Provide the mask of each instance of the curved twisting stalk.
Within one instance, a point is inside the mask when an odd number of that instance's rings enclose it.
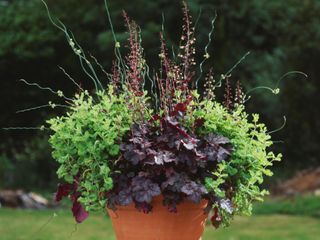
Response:
[[[64,68],[60,66],[58,66],[58,67],[71,82],[81,91],[84,91],[82,87],[81,88],[80,84],[77,83],[74,78],[71,77],[70,74],[68,74]]]
[[[72,101],[72,99],[65,96],[63,92],[61,90],[55,91],[52,89],[48,87],[43,87],[36,83],[30,83],[24,79],[20,79],[19,81],[25,83],[25,84],[30,86],[34,86],[42,90],[46,90],[49,91],[54,94],[65,99],[65,100]]]
[[[122,55],[120,49],[120,44],[117,39],[114,29],[112,21],[111,16],[108,5],[107,0],[104,0],[104,3],[107,15],[108,21],[110,28],[114,41],[115,46],[114,50],[117,61],[116,61],[118,65],[118,69],[121,71],[124,71],[120,74],[123,75],[122,81],[122,85],[124,83],[125,75],[126,74],[125,69],[126,69],[125,64],[123,60]]]
[[[203,54],[204,59],[200,62],[199,67],[200,74],[199,75],[195,82],[195,86],[197,90],[198,89],[198,85],[199,81],[201,78],[203,74],[203,64],[210,58],[210,54],[208,53],[208,49],[212,41],[212,35],[214,31],[215,27],[215,22],[217,17],[217,13],[215,11],[215,14],[212,20],[211,21],[211,29],[209,33],[208,34],[208,41],[204,49],[204,56]]]
[[[45,108],[51,108],[53,109],[57,107],[70,108],[70,106],[61,104],[57,104],[50,102],[48,103],[50,104],[42,105],[38,106],[25,109],[22,109],[15,112],[18,113],[22,113],[26,112],[40,109]]]
[[[291,71],[286,73],[281,77],[279,78],[276,84],[272,89],[272,87],[264,86],[258,86],[251,89],[246,92],[246,96],[247,95],[252,92],[257,90],[262,89],[267,90],[276,95],[280,93],[280,89],[279,86],[281,82],[282,81],[287,77],[291,75],[296,75],[294,74],[301,75],[306,78],[308,78],[308,75],[303,72],[299,71]]]
[[[231,76],[231,74],[233,71],[235,69],[243,62],[250,53],[250,51],[246,52],[232,67],[224,74],[221,74],[219,81],[217,82],[215,87],[221,87],[222,85],[223,80],[224,80]]]
[[[46,9],[48,17],[50,21],[53,25],[54,26],[63,32],[71,48],[78,58],[79,58],[80,64],[85,74],[91,79],[94,84],[96,91],[104,91],[104,88],[97,75],[94,68],[81,47],[76,40],[72,32],[68,30],[64,24],[58,19],[54,20],[45,1],[41,0],[43,3]]]
[[[286,116],[283,116],[283,124],[278,128],[274,130],[267,132],[268,135],[269,133],[269,135],[282,130],[286,125],[287,119],[286,121]]]

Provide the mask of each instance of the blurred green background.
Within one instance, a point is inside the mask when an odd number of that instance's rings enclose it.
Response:
[[[198,18],[200,7],[202,11],[196,29],[198,50],[197,59],[202,60],[212,17],[216,11],[218,15],[213,36],[213,43],[209,49],[210,58],[205,67],[213,66],[214,72],[218,75],[226,72],[248,51],[252,52],[246,59],[232,74],[234,82],[239,79],[247,91],[260,85],[274,87],[281,76],[292,70],[302,71],[308,75],[307,79],[300,75],[291,75],[280,82],[281,93],[276,95],[264,90],[253,91],[251,100],[247,103],[248,111],[260,113],[270,130],[279,128],[283,123],[283,115],[288,119],[285,128],[273,134],[273,138],[276,142],[274,149],[284,154],[283,161],[274,167],[275,176],[267,181],[267,186],[273,186],[277,183],[291,177],[297,170],[320,167],[320,110],[319,80],[320,72],[320,0],[244,0],[240,1],[226,0],[188,0],[194,22]],[[57,67],[63,66],[70,75],[88,89],[94,89],[81,71],[79,64],[63,35],[49,21],[44,7],[40,0],[0,0],[0,127],[33,127],[42,125],[47,118],[63,111],[59,109],[42,109],[30,112],[15,114],[17,110],[60,101],[55,96],[18,82],[22,78],[56,90],[62,89],[66,96],[71,96],[76,90],[72,84]],[[55,174],[56,165],[50,156],[50,148],[47,142],[48,136],[46,132],[28,130],[0,130],[0,189],[18,189],[33,190],[49,193],[54,192],[57,181]],[[151,67],[157,70],[159,47],[159,32],[164,18],[165,36],[170,46],[176,47],[180,37],[182,18],[180,0],[108,0],[114,26],[122,46],[125,46],[126,32],[121,12],[123,8],[141,26],[144,48]],[[96,57],[106,70],[110,69],[114,45],[110,28],[107,23],[107,17],[102,0],[46,0],[53,14],[63,21],[74,34],[82,47]],[[0,210],[0,227],[7,216],[19,216],[20,212],[4,212]],[[286,239],[277,236],[264,238],[235,238],[231,237],[223,239]],[[306,214],[314,223],[320,228],[317,216]],[[317,204],[309,211],[315,213],[319,208]],[[272,208],[271,213],[280,214],[281,210]],[[270,209],[266,203],[259,209]],[[318,238],[296,238],[292,237],[287,239],[317,239]],[[300,221],[307,224],[306,215]],[[236,226],[243,224],[240,219]],[[311,201],[319,201],[319,197]],[[310,204],[306,203],[301,209]],[[5,230],[0,228],[0,233]]]

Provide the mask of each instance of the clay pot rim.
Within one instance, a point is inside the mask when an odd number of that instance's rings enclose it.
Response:
[[[186,199],[184,199],[185,200],[177,205],[178,212],[179,210],[179,205],[181,208],[181,205],[185,206],[188,205],[188,207],[183,209],[185,210],[184,211],[199,209],[199,207],[205,209],[206,205],[207,207],[208,202],[206,199],[202,199],[199,203],[195,203]],[[106,210],[115,212],[115,211],[119,210],[134,211],[138,211],[140,210],[136,209],[134,204],[133,202],[127,205],[116,205],[116,210],[111,209],[106,206]],[[170,212],[162,203],[163,199],[163,195],[161,194],[152,198],[151,204],[159,204],[161,201],[161,206],[165,207],[163,208],[157,209],[157,211],[166,211]],[[173,212],[172,212],[173,214],[175,213]]]

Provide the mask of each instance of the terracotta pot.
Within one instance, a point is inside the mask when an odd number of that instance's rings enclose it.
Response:
[[[126,206],[118,206],[115,212],[109,209],[107,209],[110,216],[117,239],[118,240],[200,240],[204,230],[205,223],[207,216],[203,211],[207,203],[204,199],[200,204],[196,204],[186,201],[177,206],[177,213],[170,213],[166,207],[162,203],[162,197],[156,197],[152,203],[153,207],[152,212],[146,214],[137,210],[133,204]]]

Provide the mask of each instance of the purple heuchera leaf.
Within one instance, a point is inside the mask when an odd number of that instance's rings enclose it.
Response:
[[[205,138],[206,141],[212,144],[217,145],[230,143],[230,140],[227,138],[223,136],[214,134],[213,133],[209,133]]]
[[[151,202],[153,197],[161,194],[160,188],[158,185],[158,184],[152,182],[151,180],[144,177],[137,176],[132,179],[132,183],[131,188],[134,199],[138,202],[144,202],[149,203]]]
[[[183,163],[187,164],[188,166],[192,166],[193,160],[194,162],[194,158],[193,155],[189,152],[184,151],[180,151],[178,154],[179,161],[181,161]]]
[[[130,161],[135,165],[136,165],[141,161],[146,158],[146,154],[143,152],[137,149],[133,149],[135,150],[127,151],[124,153],[124,158],[129,161]]]
[[[118,203],[118,195],[116,193],[112,192],[108,192],[107,194],[106,192],[107,200],[107,208],[111,209],[111,210],[115,211],[117,210],[116,206]]]
[[[195,203],[199,203],[201,201],[203,194],[206,194],[207,192],[205,188],[202,184],[198,184],[192,181],[188,183],[181,188],[181,191],[187,195],[189,200],[195,202]]]
[[[207,159],[210,161],[216,161],[221,162],[219,161],[226,160],[231,155],[232,149],[229,139],[225,137],[211,133],[204,137],[204,138],[207,142],[207,146],[203,149],[203,152],[207,155]]]
[[[163,119],[164,123],[166,123],[170,126],[179,126],[179,122],[174,118],[170,117],[165,117],[167,118]]]
[[[154,157],[157,153],[158,152],[150,148],[148,148],[145,150],[148,157]]]
[[[148,133],[148,130],[145,124],[133,124],[132,128],[131,129],[134,136],[140,136],[140,137]]]
[[[168,125],[166,126],[170,127],[176,131],[184,137],[187,138],[191,137],[190,136],[185,129],[181,126],[179,126],[179,122],[173,118],[167,117],[164,119],[163,120],[163,125]]]
[[[188,150],[194,150],[197,146],[197,142],[198,144],[199,140],[194,138],[188,138],[190,139],[182,140],[182,142],[184,147]]]
[[[185,199],[198,203],[204,198],[211,199],[211,203],[206,210],[211,210],[214,204],[220,204],[219,200],[215,198],[214,192],[207,192],[204,186],[204,179],[212,173],[216,168],[218,162],[223,160],[228,161],[233,150],[232,146],[228,138],[212,133],[205,136],[200,136],[196,135],[198,127],[204,126],[204,119],[198,119],[193,125],[193,129],[185,129],[182,124],[184,116],[184,106],[180,104],[176,106],[176,114],[168,116],[156,116],[148,122],[133,126],[127,137],[123,138],[120,149],[123,157],[116,165],[116,169],[124,175],[125,179],[113,177],[114,183],[114,187],[112,191],[117,196],[110,202],[111,206],[115,200],[117,204],[124,205],[133,201],[138,209],[148,213],[151,209],[151,204],[152,198],[162,193],[164,199],[163,203],[169,210],[174,212],[178,209],[175,207]],[[232,205],[227,202],[222,202],[223,207],[220,207],[230,213]],[[213,219],[216,226],[221,222],[221,217],[217,211],[216,215]],[[160,125],[153,123],[159,120]]]
[[[124,189],[120,191],[118,195],[117,202],[121,205],[126,205],[130,204],[133,200],[131,190],[130,188],[126,188],[128,189]]]
[[[177,162],[177,160],[176,156],[172,153],[168,151],[161,151],[157,153],[158,154],[154,156],[154,162],[159,165],[163,165],[165,163],[173,162]]]
[[[161,186],[162,190],[168,191],[166,190],[168,190],[172,192],[181,192],[181,188],[185,185],[188,180],[187,176],[186,175],[182,173],[182,174],[174,172],[171,176],[168,176],[167,180],[163,182]]]
[[[175,213],[177,212],[177,205],[183,201],[183,199],[182,195],[175,192],[174,192],[167,191],[163,193],[164,199],[163,203],[164,203],[165,206],[167,206],[169,211]]]
[[[213,162],[217,160],[217,153],[216,148],[215,148],[211,146],[209,146],[205,147],[202,151],[202,152],[206,157],[208,161],[212,161]]]
[[[80,223],[82,222],[87,218],[89,214],[88,213],[78,201],[77,198],[73,203],[72,209],[73,215],[74,216],[76,221],[78,222],[76,223]]]
[[[217,161],[219,162],[228,158],[228,157],[231,153],[226,149],[222,147],[219,147],[217,154]]]

